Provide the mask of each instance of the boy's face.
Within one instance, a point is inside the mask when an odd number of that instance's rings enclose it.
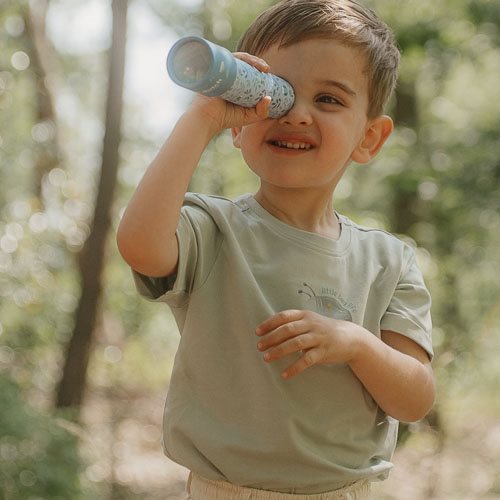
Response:
[[[367,116],[368,104],[368,79],[364,72],[366,63],[364,55],[356,50],[329,39],[311,39],[283,48],[271,47],[259,56],[270,64],[270,71],[288,80],[295,90],[295,104],[288,114],[278,119],[269,119],[233,130],[234,145],[240,148],[247,164],[261,178],[261,189],[267,185],[283,188],[315,188],[325,190],[331,194],[351,160],[361,163],[368,162],[381,146],[374,146],[376,138],[372,129],[373,122],[382,119],[369,120]],[[390,130],[386,130],[387,137],[392,127],[389,117],[382,117],[390,122]]]

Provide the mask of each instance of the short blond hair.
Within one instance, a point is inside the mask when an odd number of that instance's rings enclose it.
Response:
[[[260,55],[271,46],[287,47],[301,41],[314,38],[332,39],[353,48],[360,50],[366,57],[369,95],[369,107],[367,113],[370,118],[378,116],[383,113],[384,109],[396,86],[400,57],[393,32],[373,11],[354,0],[282,0],[258,16],[242,36],[236,50],[256,55]]]

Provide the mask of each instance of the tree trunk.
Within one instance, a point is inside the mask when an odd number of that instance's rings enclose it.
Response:
[[[125,57],[127,0],[112,0],[113,20],[113,34],[112,43],[109,53],[109,74],[104,138],[103,146],[101,172],[91,232],[83,248],[79,264],[82,290],[75,316],[75,324],[68,347],[63,371],[58,390],[56,403],[56,407],[73,407],[78,411],[83,399],[86,386],[86,374],[92,346],[93,336],[99,314],[102,292],[102,284],[106,242],[111,224],[111,211],[119,161],[119,146],[121,138],[121,126]]]
[[[416,186],[405,170],[394,181],[392,223],[391,230],[396,233],[401,234],[407,233],[412,226],[418,219],[416,212],[418,202]],[[400,84],[396,91],[396,105],[394,111],[394,117],[396,125],[412,128],[417,134],[419,127],[419,120],[417,108],[416,91],[413,84]]]
[[[33,191],[40,204],[43,205],[42,192],[42,179],[50,170],[60,163],[61,155],[57,133],[57,121],[52,97],[53,93],[48,82],[53,82],[56,73],[54,51],[53,47],[47,36],[45,28],[47,11],[49,6],[49,0],[42,0],[30,6],[26,6],[23,12],[29,43],[28,47],[32,70],[35,76],[36,89],[35,104],[35,113],[36,124],[40,127],[46,127],[46,130],[34,135],[35,145],[34,149],[35,159],[33,187]]]

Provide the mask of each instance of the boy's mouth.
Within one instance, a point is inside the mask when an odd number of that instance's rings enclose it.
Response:
[[[272,140],[268,142],[273,146],[285,149],[298,150],[308,150],[312,148],[312,144],[303,142],[290,141],[278,140]]]

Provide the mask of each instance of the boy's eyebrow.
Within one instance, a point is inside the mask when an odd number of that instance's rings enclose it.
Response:
[[[340,89],[349,95],[353,97],[357,96],[356,92],[348,85],[340,81],[327,79],[328,80],[322,80],[318,82],[321,85],[323,85],[335,87]]]

